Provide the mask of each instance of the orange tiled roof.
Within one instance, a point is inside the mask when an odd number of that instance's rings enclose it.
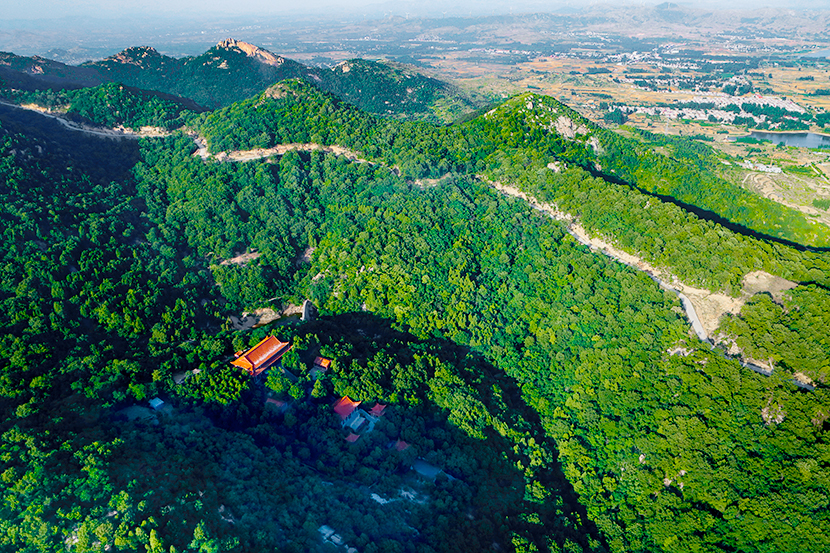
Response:
[[[362,402],[358,401],[356,402],[352,400],[347,396],[343,396],[334,406],[334,410],[341,418],[343,420],[347,419],[352,413],[360,404]]]
[[[314,361],[314,366],[318,366],[322,368],[327,370],[330,366],[332,360],[317,356]]]
[[[345,438],[348,442],[352,443],[356,442],[360,437],[361,436],[353,433],[351,433]]]
[[[256,376],[278,361],[285,353],[291,349],[291,345],[287,342],[283,342],[273,336],[268,336],[253,347],[236,358],[231,364],[248,371],[251,375]]]
[[[376,417],[380,417],[383,413],[386,407],[387,406],[382,404],[378,403],[368,412],[373,416]]]

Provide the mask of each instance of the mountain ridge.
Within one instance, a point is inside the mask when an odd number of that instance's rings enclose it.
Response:
[[[353,59],[332,68],[312,67],[273,53],[250,43],[227,37],[200,55],[176,59],[160,53],[152,46],[136,46],[127,48],[102,60],[72,66],[38,57],[24,57],[9,53],[0,53],[0,76],[28,90],[54,87],[66,89],[94,86],[109,82],[117,82],[140,89],[165,93],[191,100],[199,105],[212,109],[226,106],[258,94],[277,82],[292,78],[307,80],[371,113],[398,118],[420,119],[440,123],[447,123],[484,105],[482,98],[468,94],[451,84],[421,73],[407,66],[378,61]]]

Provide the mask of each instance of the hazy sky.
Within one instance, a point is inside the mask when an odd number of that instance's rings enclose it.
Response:
[[[69,16],[88,17],[97,19],[152,14],[157,17],[183,16],[192,15],[203,17],[214,15],[245,15],[256,13],[271,16],[279,14],[371,12],[381,14],[388,12],[398,13],[405,11],[440,13],[444,12],[489,14],[493,11],[507,13],[511,11],[545,11],[565,7],[578,8],[593,4],[611,4],[656,5],[659,1],[616,0],[601,2],[585,0],[457,0],[450,2],[439,0],[403,1],[379,0],[263,0],[5,0],[0,0],[2,19],[26,19],[30,20],[58,18]],[[733,0],[726,2],[715,0],[675,0],[677,4],[709,8],[757,7],[770,6],[797,8],[830,8],[830,0]]]

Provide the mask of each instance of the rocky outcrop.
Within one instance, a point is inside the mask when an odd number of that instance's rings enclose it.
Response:
[[[249,57],[255,58],[262,63],[276,67],[282,66],[285,62],[285,58],[274,54],[249,43],[238,41],[232,38],[228,38],[218,43],[216,47],[230,50],[235,49],[244,53]]]
[[[314,319],[318,316],[318,311],[316,307],[310,300],[306,299],[303,303],[302,310],[302,314],[301,321],[309,321]]]
[[[152,47],[146,46],[128,48],[104,60],[125,64],[134,65],[140,67],[145,67],[150,60],[162,57],[160,53]]]
[[[588,133],[588,128],[584,125],[576,125],[573,120],[565,116],[560,116],[554,123],[556,131],[565,138],[570,139],[574,139],[580,135],[584,135]]]
[[[277,83],[269,87],[265,92],[265,97],[275,99],[281,99],[286,97],[290,94],[291,96],[296,97],[297,93],[289,87],[281,83]]]

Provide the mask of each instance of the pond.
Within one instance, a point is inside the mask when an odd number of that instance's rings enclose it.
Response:
[[[830,136],[826,135],[808,132],[771,132],[751,131],[749,137],[761,140],[768,140],[776,144],[783,143],[788,146],[815,148],[830,147]]]

